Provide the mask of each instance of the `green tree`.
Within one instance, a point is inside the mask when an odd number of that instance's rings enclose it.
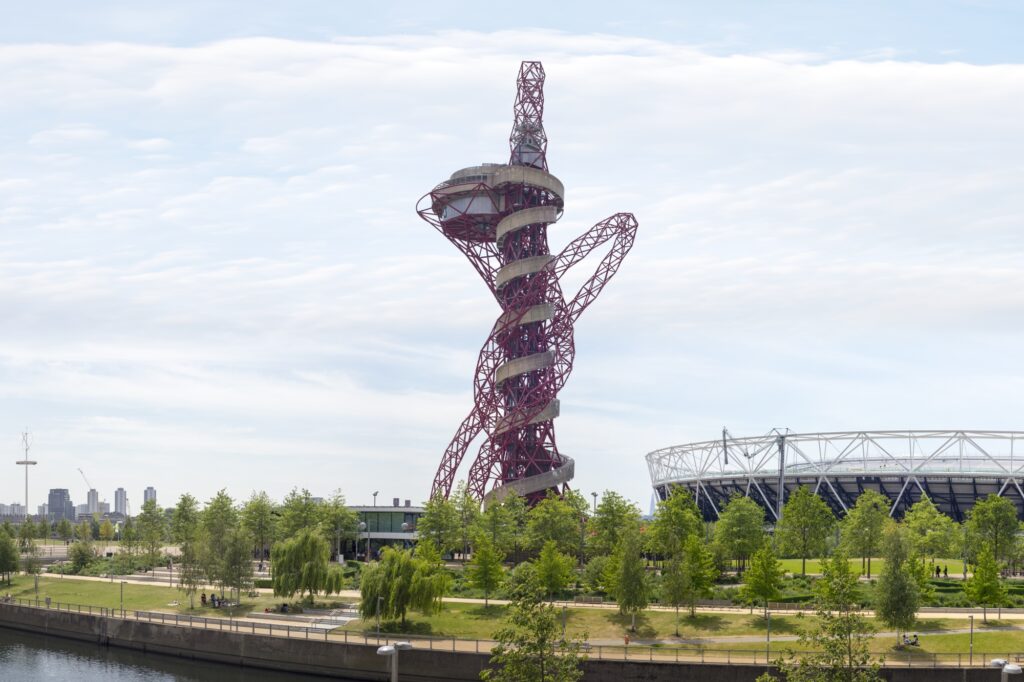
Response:
[[[887,498],[877,491],[867,490],[860,494],[854,506],[850,509],[840,525],[841,535],[841,543],[847,552],[861,557],[863,572],[866,559],[866,577],[871,578],[871,559],[879,549],[885,526],[890,522],[889,511],[890,504]]]
[[[320,525],[331,542],[336,556],[340,557],[343,541],[357,538],[359,519],[357,513],[349,508],[346,504],[345,499],[340,490],[336,490],[328,500],[320,506]]]
[[[417,522],[417,532],[421,541],[425,539],[431,542],[442,555],[454,551],[459,545],[461,534],[458,524],[458,514],[454,503],[440,495],[436,495],[427,502],[424,507],[424,512]]]
[[[224,544],[225,553],[222,562],[221,577],[224,585],[230,590],[234,589],[237,603],[241,601],[241,593],[252,585],[253,568],[252,559],[253,539],[244,528],[237,527],[228,531]],[[331,591],[340,591],[342,581],[340,570],[336,569],[334,574],[328,576],[327,585],[331,586]]]
[[[75,536],[78,541],[83,542],[90,542],[92,539],[92,527],[88,520],[82,520],[75,526]]]
[[[440,612],[443,598],[450,586],[450,577],[439,563],[414,556],[409,551],[386,547],[382,553],[380,561],[372,563],[362,572],[360,589],[361,593],[360,612],[362,618],[369,619],[378,616],[385,619],[400,618],[404,627],[408,610],[415,610],[427,615]]]
[[[751,558],[750,566],[744,577],[744,583],[742,590],[743,596],[752,602],[761,601],[764,606],[764,616],[767,620],[769,602],[779,596],[784,572],[769,542],[764,542]]]
[[[662,601],[668,605],[675,608],[675,636],[679,637],[679,610],[682,605],[688,602],[689,592],[691,585],[690,576],[687,571],[684,554],[680,552],[670,557],[664,564],[661,583]]]
[[[974,604],[983,607],[983,620],[987,623],[987,607],[1004,605],[1007,595],[1007,588],[1000,578],[999,567],[991,548],[985,546],[979,551],[973,575],[964,586],[964,591],[968,599]]]
[[[815,586],[818,623],[800,633],[799,641],[804,651],[798,657],[791,653],[788,661],[782,663],[780,667],[788,682],[881,682],[878,663],[873,661],[869,649],[872,627],[859,611],[860,596],[857,587],[858,577],[851,568],[846,554],[839,550],[822,567],[824,573]]]
[[[714,539],[727,557],[737,560],[742,572],[747,558],[761,546],[765,538],[764,517],[764,509],[753,500],[736,494],[724,507],[715,526]]]
[[[307,593],[310,603],[319,591],[328,594],[340,591],[343,583],[342,573],[339,567],[329,565],[330,546],[316,527],[301,530],[291,538],[275,544],[272,550],[273,582],[274,595],[292,598],[297,592],[302,600]]]
[[[170,528],[170,535],[173,542],[180,545],[195,542],[200,528],[200,514],[198,502],[195,497],[187,493],[181,495],[172,513]]]
[[[689,492],[681,488],[673,488],[670,495],[667,499],[659,501],[650,530],[652,549],[657,553],[665,557],[672,557],[682,552],[689,537],[702,537],[704,526],[703,519],[697,506]]]
[[[228,549],[227,544],[229,536],[239,526],[239,515],[232,498],[222,489],[208,502],[199,517],[201,547],[199,553],[201,570],[208,581],[220,586],[222,597],[227,584],[228,576],[225,561]]]
[[[915,549],[912,537],[907,537],[910,544],[910,553],[907,560],[906,569],[908,573],[914,580],[917,585],[920,603],[926,603],[934,598],[934,589],[931,582],[933,575],[933,570],[925,558],[918,554]],[[907,530],[907,536],[911,535]],[[903,526],[905,532],[907,529]]]
[[[13,573],[17,572],[19,560],[18,548],[13,538],[6,532],[0,531],[0,574],[7,582],[10,586]]]
[[[100,524],[99,533],[100,540],[104,543],[104,549],[113,539],[115,534],[115,530],[113,525],[109,519],[104,519],[102,523]]]
[[[456,514],[459,540],[459,547],[461,554],[461,559],[464,564],[469,554],[470,542],[474,528],[477,524],[481,515],[480,503],[469,491],[464,481],[460,481],[452,495],[452,499]]]
[[[179,588],[186,593],[190,603],[190,609],[194,609],[194,598],[203,584],[204,577],[202,569],[202,552],[205,545],[201,523],[202,516],[197,499],[186,492],[179,499],[172,514],[170,529],[171,539],[179,546],[178,567],[178,578]]]
[[[139,546],[139,538],[134,519],[126,518],[121,530],[120,537],[120,546],[121,550],[130,560],[137,554]]]
[[[74,528],[70,521],[66,518],[62,518],[57,525],[57,533],[60,538],[66,542],[72,538],[74,534]]]
[[[309,491],[305,489],[299,490],[293,488],[285,498],[280,508],[280,515],[277,525],[277,531],[279,539],[287,539],[297,536],[302,530],[316,527],[320,520],[318,506]]]
[[[41,562],[39,556],[39,547],[33,543],[31,543],[22,550],[22,571],[28,575],[38,575],[41,571]]]
[[[813,556],[819,557],[824,554],[827,544],[828,538],[836,526],[836,520],[831,510],[821,497],[814,493],[806,486],[800,486],[793,493],[783,507],[782,517],[776,526],[776,537],[780,544],[783,552],[800,558],[802,562],[801,567],[801,574],[806,576],[806,559]]]
[[[560,592],[565,589],[572,577],[573,571],[573,560],[567,555],[559,551],[556,543],[552,540],[548,540],[544,545],[535,563],[535,575],[546,596],[552,598]]]
[[[920,600],[920,592],[917,580],[913,574],[910,562],[911,543],[904,528],[894,525],[887,530],[883,540],[883,555],[885,563],[876,587],[875,602],[876,617],[885,625],[896,630],[897,646],[900,646],[900,633],[905,632],[914,624]]]
[[[594,556],[588,561],[583,570],[582,577],[582,581],[585,588],[591,592],[604,593],[608,592],[608,582],[607,578],[609,569],[610,556]]]
[[[481,672],[481,679],[487,682],[576,682],[582,678],[580,649],[586,633],[564,642],[554,605],[542,601],[538,592],[523,590],[511,604],[506,621],[495,635],[496,644],[491,651],[490,668]]]
[[[528,506],[525,497],[513,492],[503,499],[501,505],[506,511],[508,515],[512,539],[512,560],[515,565],[521,561],[523,550],[529,545],[529,538],[527,532],[529,507]]]
[[[515,530],[511,510],[506,502],[501,503],[490,503],[477,518],[472,533],[472,538],[474,546],[485,540],[490,543],[493,549],[504,556],[513,549]]]
[[[527,534],[530,548],[540,549],[549,541],[554,542],[560,552],[572,555],[578,552],[580,540],[580,513],[569,502],[551,492],[527,513]]]
[[[34,524],[29,520],[24,520],[18,528],[18,541],[19,549],[23,552],[27,551],[28,548],[34,546],[35,532]]]
[[[178,569],[178,580],[179,588],[186,593],[190,603],[189,609],[194,609],[194,598],[203,584],[204,576],[201,569],[200,552],[201,543],[198,538],[180,544],[180,549]]]
[[[650,584],[647,578],[641,548],[639,533],[630,533],[621,538],[613,558],[614,582],[614,593],[621,614],[631,616],[631,631],[636,631],[636,614],[648,606],[650,595]]]
[[[149,564],[154,564],[160,559],[160,551],[166,538],[167,524],[163,510],[158,507],[155,499],[150,499],[143,504],[141,513],[137,519],[139,536],[146,553]]]
[[[968,537],[968,547],[990,547],[997,562],[1005,560],[1012,555],[1015,548],[1014,543],[1019,527],[1016,508],[1010,500],[991,493],[982,500],[977,501],[973,508],[969,511],[966,526]]]
[[[705,543],[698,536],[694,535],[688,538],[682,555],[674,557],[669,563],[678,562],[678,569],[671,569],[669,573],[678,570],[679,577],[673,576],[669,581],[679,581],[673,588],[673,597],[681,596],[682,600],[689,608],[691,617],[696,615],[696,603],[699,598],[711,596],[713,586],[718,574],[713,555]],[[678,604],[674,598],[672,604],[676,606],[678,630]]]
[[[636,506],[614,491],[606,490],[587,526],[588,533],[587,548],[589,556],[604,556],[612,554],[619,545],[621,539],[625,534],[637,534],[640,521],[640,513]]]
[[[927,496],[924,496],[912,506],[904,517],[903,524],[908,529],[913,547],[915,553],[934,562],[936,558],[953,556],[958,538],[958,530],[954,521],[940,511]]]
[[[261,568],[264,560],[271,547],[275,533],[276,520],[274,514],[274,504],[265,491],[254,492],[244,504],[241,513],[242,525],[252,538]],[[358,524],[357,517],[354,525]],[[351,516],[356,517],[353,511]]]
[[[476,544],[472,559],[467,567],[467,575],[471,584],[475,587],[484,591],[485,603],[485,609],[488,605],[489,595],[499,586],[503,578],[504,570],[502,565],[503,555],[496,549],[488,536],[484,535],[480,537]]]

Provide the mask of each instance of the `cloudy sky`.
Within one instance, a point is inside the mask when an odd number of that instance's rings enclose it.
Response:
[[[339,487],[354,504],[395,497],[424,500],[441,452],[470,406],[474,359],[498,311],[473,271],[413,210],[417,199],[459,167],[506,159],[516,72],[522,58],[545,62],[550,169],[567,184],[566,215],[550,232],[556,248],[610,213],[632,210],[641,224],[637,242],[619,274],[578,325],[576,368],[562,395],[559,447],[578,461],[576,486],[586,494],[614,487],[647,509],[651,490],[643,455],[659,446],[715,438],[724,424],[736,435],[758,435],[776,426],[801,431],[898,428],[1020,428],[1024,386],[1024,11],[1012,2],[714,3],[638,3],[627,19],[615,15],[621,3],[591,3],[583,13],[556,3],[523,3],[520,13],[479,4],[325,2],[34,2],[0,23],[0,445],[5,455],[0,502],[21,501],[20,431],[33,432],[32,508],[50,487],[70,487],[75,502],[85,502],[80,466],[107,500],[123,485],[136,505],[149,484],[167,505],[186,489],[205,499],[222,487],[238,498],[260,488],[279,498],[296,485],[322,495]]]

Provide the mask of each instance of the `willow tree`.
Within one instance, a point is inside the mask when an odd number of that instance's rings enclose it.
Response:
[[[440,612],[443,598],[450,586],[450,578],[435,553],[431,553],[429,558],[415,556],[408,550],[401,550],[388,547],[383,550],[380,561],[374,562],[363,570],[360,587],[361,597],[359,610],[362,618],[367,619],[378,616],[384,619],[400,618],[404,627],[408,610],[414,610],[429,615]]]
[[[273,579],[272,583],[275,596],[293,597],[297,592],[302,600],[306,594],[311,602],[319,591],[328,594],[340,592],[343,586],[343,575],[340,568],[330,566],[329,561],[330,548],[327,541],[317,527],[302,529],[293,537],[275,545],[272,551]]]

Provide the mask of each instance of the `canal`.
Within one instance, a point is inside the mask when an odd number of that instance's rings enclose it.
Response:
[[[146,653],[24,632],[0,627],[0,681],[18,682],[43,680],[85,682],[272,682],[325,680],[323,677],[275,672]]]

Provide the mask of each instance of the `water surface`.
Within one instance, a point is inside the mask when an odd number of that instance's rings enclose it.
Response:
[[[0,627],[0,682],[25,682],[41,680],[87,682],[281,682],[289,680],[308,682],[328,679],[323,677],[268,671],[141,652],[19,631]]]

